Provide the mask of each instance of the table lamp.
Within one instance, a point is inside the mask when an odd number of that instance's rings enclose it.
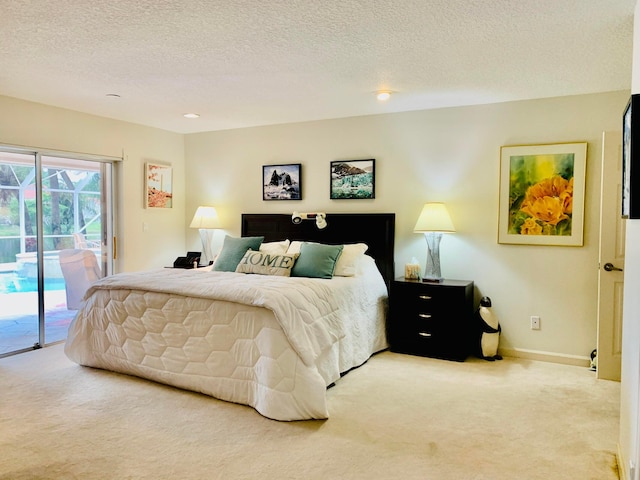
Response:
[[[418,233],[423,232],[428,246],[425,271],[423,281],[428,282],[442,282],[443,278],[441,274],[439,247],[443,232],[455,232],[454,226],[444,203],[434,202],[425,204],[414,228],[414,232]]]
[[[210,206],[199,206],[196,211],[189,228],[198,228],[201,238],[203,249],[203,253],[208,261],[213,261],[213,256],[211,250],[212,238],[214,229],[220,228],[220,224],[217,213],[215,208]]]

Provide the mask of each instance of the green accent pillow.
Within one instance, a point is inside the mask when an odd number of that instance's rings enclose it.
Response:
[[[264,240],[264,236],[254,237],[240,237],[240,238],[225,236],[221,252],[216,259],[213,266],[213,271],[220,271],[235,272],[237,265],[242,259],[246,252],[250,249],[257,251]]]
[[[291,276],[318,278],[332,278],[335,268],[336,262],[343,249],[343,245],[330,245],[311,243],[304,243],[301,245],[300,254],[291,272]]]

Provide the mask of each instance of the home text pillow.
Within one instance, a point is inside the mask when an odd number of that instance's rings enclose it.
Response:
[[[225,236],[222,248],[214,263],[213,270],[216,271],[221,271],[234,272],[238,264],[246,252],[250,249],[257,251],[264,240],[264,236],[254,237],[240,237],[240,238]]]
[[[305,243],[301,244],[300,254],[291,272],[291,276],[318,278],[332,278],[334,273],[336,262],[343,249],[343,245],[328,245],[313,243]]]
[[[291,276],[291,271],[299,254],[290,255],[283,253],[279,254],[275,254],[259,251],[248,250],[238,264],[235,271],[239,273],[249,273],[266,275],[285,276]]]
[[[361,243],[355,244],[345,244],[341,254],[336,263],[334,274],[336,276],[353,276],[356,274],[358,265],[368,248],[367,244]]]
[[[260,245],[259,251],[264,252],[279,254],[280,253],[282,254],[287,253],[287,250],[290,244],[290,240],[285,240],[277,242],[265,242]]]

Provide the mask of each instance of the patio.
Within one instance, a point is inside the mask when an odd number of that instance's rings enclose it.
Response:
[[[0,293],[0,303],[1,307],[0,318],[0,356],[19,349],[29,348],[38,342],[39,328],[37,306],[37,292],[22,292]],[[66,338],[68,326],[77,312],[66,308],[66,295],[64,287],[60,290],[45,290],[45,340],[47,344],[63,340]]]

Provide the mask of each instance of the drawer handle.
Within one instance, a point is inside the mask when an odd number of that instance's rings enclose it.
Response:
[[[431,296],[425,295],[419,295],[419,299],[424,300],[431,300],[432,298]]]
[[[427,332],[418,332],[419,335],[423,337],[432,337],[432,334]]]
[[[421,313],[417,315],[419,316],[419,317],[424,319],[428,319],[432,317],[432,315],[431,314],[427,314]]]

